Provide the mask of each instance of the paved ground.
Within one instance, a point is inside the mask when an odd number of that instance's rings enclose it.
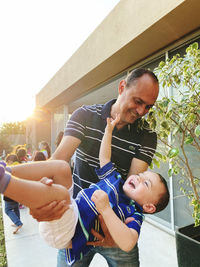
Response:
[[[12,223],[4,212],[4,225],[6,245],[8,263],[8,267],[56,267],[57,250],[52,248],[48,247],[40,237],[38,233],[38,223],[29,214],[28,208],[20,210],[22,219],[24,224],[17,234],[13,236],[13,227],[10,227]],[[174,237],[163,231],[148,223],[144,222],[142,228],[141,234],[139,242],[141,267],[177,267],[175,243]],[[101,255],[97,254],[90,265],[90,267],[108,267],[107,263]]]

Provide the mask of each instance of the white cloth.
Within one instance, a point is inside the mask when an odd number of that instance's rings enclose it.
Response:
[[[78,219],[78,209],[77,205],[75,201],[72,197],[73,193],[73,184],[72,187],[68,190],[70,194],[71,198],[71,203],[70,207],[63,215],[60,219],[46,222],[40,222],[39,225],[39,232],[42,237],[49,246],[59,249],[66,248],[69,246],[71,240],[74,235],[76,226]]]

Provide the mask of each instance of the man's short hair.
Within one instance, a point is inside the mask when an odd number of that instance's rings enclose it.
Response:
[[[126,81],[126,85],[127,89],[131,85],[141,77],[144,75],[149,75],[155,83],[159,83],[157,76],[151,71],[147,69],[140,68],[136,68],[138,69],[135,69],[128,74],[125,80]]]

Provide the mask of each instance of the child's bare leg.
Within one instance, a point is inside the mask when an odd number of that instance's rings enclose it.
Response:
[[[47,161],[35,162],[22,164],[9,167],[11,168],[11,172],[13,176],[29,180],[39,181],[41,178],[46,177],[53,179],[54,183],[63,185],[64,186],[68,188],[70,188],[72,184],[72,180],[71,169],[69,165],[66,161],[58,160],[49,160]]]
[[[59,201],[66,200],[69,205],[71,203],[70,198],[68,190],[63,186],[58,184],[54,184],[51,186],[45,185],[39,182],[35,181],[28,181],[23,179],[19,179],[15,177],[11,176],[9,180],[8,179],[8,184],[6,188],[2,193],[6,196],[31,208],[39,208],[43,206],[48,204],[53,201]],[[0,179],[3,180],[3,179],[7,179],[10,174],[6,173],[3,175],[1,175]]]

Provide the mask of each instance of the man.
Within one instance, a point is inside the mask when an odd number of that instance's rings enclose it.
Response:
[[[73,176],[75,196],[80,189],[88,187],[92,183],[96,183],[98,179],[95,173],[95,168],[99,166],[99,148],[106,124],[106,117],[116,118],[118,113],[120,116],[120,120],[113,132],[112,145],[112,162],[114,162],[117,169],[122,175],[122,177],[126,177],[130,174],[144,172],[150,164],[156,148],[157,142],[156,134],[149,129],[142,125],[141,117],[145,115],[154,104],[157,98],[159,91],[159,87],[157,77],[150,71],[143,69],[136,69],[129,74],[126,79],[119,83],[117,100],[112,100],[104,105],[83,106],[75,111],[72,115],[65,130],[64,136],[60,144],[52,156],[53,159],[61,159],[69,161],[76,149],[76,159]],[[94,247],[82,260],[75,263],[74,267],[80,266],[85,267],[89,265],[95,253],[100,253],[107,261],[109,266],[127,266],[139,267],[139,262],[137,245],[130,253],[125,253],[115,246],[100,216],[100,221],[104,236],[95,231],[92,232],[97,238],[97,242],[90,242]],[[40,221],[45,220],[51,220],[59,218],[68,207],[63,203],[53,203],[39,210],[30,211],[33,217]],[[61,250],[58,255],[58,267],[66,267],[65,256],[64,250]]]

